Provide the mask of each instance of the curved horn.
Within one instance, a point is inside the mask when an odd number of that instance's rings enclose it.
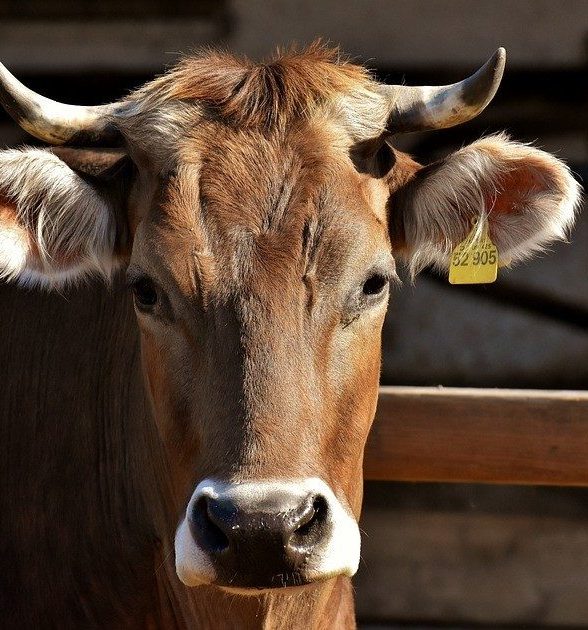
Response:
[[[122,108],[122,102],[90,107],[63,104],[44,97],[27,88],[0,63],[0,102],[11,117],[25,130],[34,137],[54,145],[69,143],[78,144],[107,144],[116,145],[119,137],[110,117]]]
[[[387,128],[390,133],[409,132],[445,128],[466,122],[478,115],[489,103],[495,95],[503,75],[506,58],[505,48],[499,48],[494,54],[475,74],[460,82],[445,86],[422,86],[414,87],[398,85],[392,86],[383,86],[384,93],[390,104],[390,111]]]

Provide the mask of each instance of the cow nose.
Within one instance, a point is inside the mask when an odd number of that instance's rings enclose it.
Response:
[[[228,576],[238,574],[240,586],[251,586],[259,588],[291,585],[297,580],[297,573],[325,535],[328,528],[328,502],[322,494],[310,493],[303,497],[280,494],[260,502],[237,501],[221,494],[214,496],[200,496],[194,503],[188,517],[190,530],[197,544],[214,561],[217,572]]]
[[[227,482],[212,478],[203,479],[196,487],[188,504],[185,517],[181,520],[175,536],[176,568],[179,579],[188,586],[208,584],[245,594],[254,594],[260,590],[307,585],[342,575],[353,576],[359,563],[360,539],[357,523],[348,505],[341,501],[326,482],[316,477],[293,479],[267,479]]]

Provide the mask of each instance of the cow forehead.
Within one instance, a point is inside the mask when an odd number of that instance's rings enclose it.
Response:
[[[196,164],[200,168],[199,179],[201,197],[231,208],[237,199],[242,206],[234,219],[247,218],[263,222],[276,219],[287,206],[278,201],[288,201],[288,194],[296,192],[292,197],[291,202],[305,198],[310,201],[317,200],[320,194],[329,193],[331,197],[366,198],[372,213],[379,206],[379,219],[384,220],[383,204],[372,204],[370,198],[374,191],[385,189],[385,184],[356,171],[350,156],[355,144],[341,124],[327,115],[320,115],[313,118],[296,122],[286,131],[265,132],[257,129],[235,128],[219,123],[202,121],[179,143],[178,160],[180,164]],[[290,212],[295,203],[289,203]]]
[[[315,273],[332,276],[342,273],[351,261],[351,267],[369,264],[369,259],[389,247],[386,226],[386,201],[389,193],[385,183],[356,171],[344,144],[333,141],[332,135],[309,125],[288,134],[270,135],[253,131],[234,130],[221,126],[208,125],[196,136],[184,142],[174,173],[161,181],[161,192],[149,215],[148,241],[155,239],[162,243],[163,265],[178,259],[185,274],[186,259],[193,259],[199,267],[208,269],[207,278],[243,285],[249,280],[271,277],[285,284],[288,277],[302,275],[311,263]],[[146,249],[153,251],[148,243]]]

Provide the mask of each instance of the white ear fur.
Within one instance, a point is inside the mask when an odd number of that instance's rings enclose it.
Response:
[[[0,204],[0,278],[19,282],[26,285],[60,286],[95,272],[107,277],[113,272],[113,252],[116,235],[116,224],[112,210],[94,187],[77,174],[64,162],[51,152],[38,149],[0,151],[0,197],[8,202],[8,206]]]
[[[413,275],[431,263],[446,272],[449,257],[453,249],[470,232],[472,221],[480,217],[487,217],[491,236],[502,257],[513,261],[521,260],[542,249],[552,241],[564,238],[573,224],[580,197],[580,187],[565,164],[551,155],[527,145],[510,141],[501,134],[479,140],[452,154],[440,162],[422,170],[411,183],[403,197],[404,232],[410,269]]]

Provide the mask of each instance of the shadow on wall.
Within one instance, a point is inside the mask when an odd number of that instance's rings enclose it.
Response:
[[[585,596],[588,554],[587,490],[579,489],[430,484],[400,484],[372,482],[366,484],[361,566],[355,579],[358,618],[367,622],[378,622],[450,624],[465,628],[478,627],[496,628],[500,626],[534,628],[586,627],[588,601]]]

